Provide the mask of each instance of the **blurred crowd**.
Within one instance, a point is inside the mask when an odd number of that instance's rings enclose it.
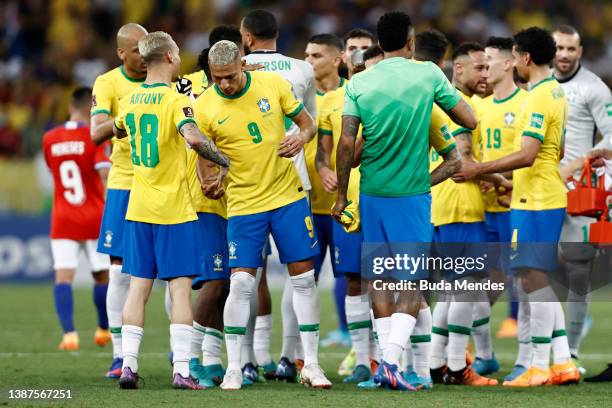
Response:
[[[603,0],[571,1],[539,0],[474,0],[468,1],[440,0],[292,0],[278,1],[234,0],[6,0],[0,2],[0,159],[8,157],[33,157],[40,149],[40,141],[44,131],[65,120],[67,99],[72,89],[78,85],[91,86],[96,76],[119,64],[115,52],[115,31],[124,22],[138,22],[151,31],[163,30],[172,34],[181,48],[184,73],[195,69],[197,54],[208,45],[207,32],[219,23],[238,24],[246,9],[265,8],[274,12],[281,23],[280,51],[302,59],[305,43],[311,34],[325,32],[344,33],[355,26],[373,30],[378,17],[386,11],[396,9],[409,12],[418,30],[434,27],[445,33],[454,44],[467,40],[484,40],[491,35],[508,35],[521,28],[534,25],[551,28],[560,23],[574,24],[581,33],[585,50],[584,64],[606,80],[607,84],[612,84],[612,2]]]

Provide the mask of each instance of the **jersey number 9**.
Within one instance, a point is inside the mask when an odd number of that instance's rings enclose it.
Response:
[[[136,140],[137,129],[136,128],[135,117],[133,113],[129,113],[125,118],[126,123],[129,128],[131,149],[131,159],[133,164],[138,166],[143,165],[151,168],[156,166],[159,162],[158,142],[157,141],[159,124],[158,117],[153,114],[144,114],[139,118],[138,131],[140,134],[140,157],[137,151]]]

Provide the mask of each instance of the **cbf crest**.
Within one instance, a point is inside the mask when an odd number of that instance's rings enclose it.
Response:
[[[267,113],[271,108],[269,101],[267,98],[262,98],[258,100],[257,104],[259,108],[262,113]]]
[[[505,125],[507,125],[508,126],[513,124],[515,119],[515,113],[513,112],[507,112],[506,114],[505,112],[504,119]]]
[[[228,245],[228,250],[229,258],[232,259],[236,259],[236,253],[237,247],[236,243],[232,242],[229,242]]]
[[[223,258],[221,254],[215,254],[213,257],[214,271],[222,271],[223,269]]]
[[[105,233],[104,247],[108,248],[112,247],[112,241],[113,235],[112,231],[108,230]]]

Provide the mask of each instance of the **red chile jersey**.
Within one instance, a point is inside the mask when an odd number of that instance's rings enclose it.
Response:
[[[87,240],[98,238],[104,205],[104,187],[97,170],[106,167],[110,167],[111,163],[107,155],[108,143],[97,146],[91,141],[89,127],[83,124],[68,120],[64,125],[55,128],[45,133],[42,144],[45,160],[53,176],[54,182],[54,198],[52,210],[50,238],[55,239]]]

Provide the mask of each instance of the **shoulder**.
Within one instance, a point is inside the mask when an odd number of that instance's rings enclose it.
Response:
[[[313,68],[311,64],[305,61],[294,58],[288,57],[288,58],[301,72],[303,76],[307,79],[313,79],[314,77],[314,72]]]
[[[582,66],[577,76],[577,78],[581,81],[581,87],[586,93],[595,94],[603,93],[610,94],[610,88],[605,84],[601,78],[591,71],[583,67]],[[583,84],[585,88],[582,88]]]
[[[43,146],[53,141],[54,137],[55,139],[60,132],[63,127],[64,126],[57,126],[45,132],[42,139]]]
[[[105,83],[114,82],[121,75],[119,66],[115,68],[106,72],[102,74],[97,77],[94,84]]]

